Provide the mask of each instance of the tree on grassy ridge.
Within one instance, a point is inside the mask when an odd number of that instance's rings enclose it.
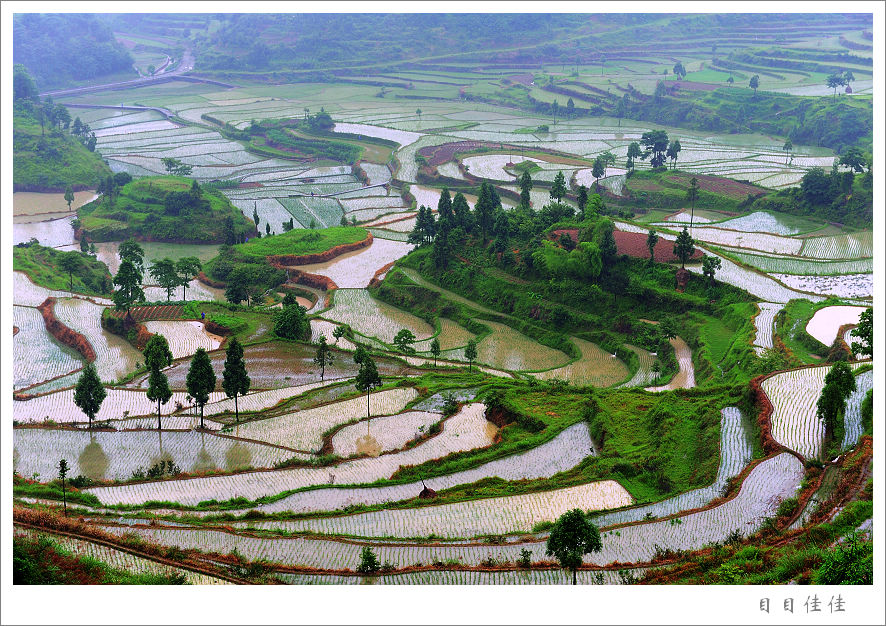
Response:
[[[59,478],[61,481],[63,496],[64,517],[68,516],[67,515],[66,502],[66,486],[65,481],[69,468],[66,459],[61,459],[59,463]]]
[[[473,361],[477,359],[478,355],[477,347],[475,339],[471,338],[468,342],[465,349],[465,357],[469,363],[469,373],[472,369],[472,365]]]
[[[710,286],[713,288],[715,272],[721,268],[721,259],[718,257],[705,254],[702,260],[702,272],[704,276],[708,277]]]
[[[287,339],[300,340],[305,340],[310,330],[310,324],[306,314],[306,309],[300,305],[297,304],[285,307],[276,313],[273,318],[274,322],[274,332],[279,336]]]
[[[552,529],[546,545],[546,555],[556,557],[562,568],[570,570],[573,576],[573,585],[577,584],[577,569],[582,565],[583,555],[601,551],[602,545],[598,528],[588,521],[583,511],[577,508],[566,512],[556,521]]]
[[[759,75],[755,74],[751,78],[749,82],[749,87],[754,90],[754,97],[756,97],[757,90],[759,86]]]
[[[649,250],[650,254],[650,264],[654,264],[654,250],[656,246],[659,239],[658,235],[654,229],[650,228],[647,235],[646,244]]]
[[[596,189],[599,190],[599,179],[604,176],[605,172],[605,166],[601,158],[597,156],[594,160],[592,168],[592,176],[596,179],[594,184]]]
[[[215,390],[217,380],[209,356],[204,348],[198,348],[191,362],[186,379],[186,387],[189,394],[200,409],[201,428],[204,428],[203,408],[209,398],[209,394]]]
[[[643,160],[651,156],[650,164],[654,168],[658,168],[663,166],[665,162],[665,153],[668,147],[669,143],[667,132],[663,130],[653,130],[642,133],[641,142],[647,149],[639,156]]]
[[[527,168],[523,173],[519,180],[521,205],[524,209],[528,209],[530,206],[530,192],[533,185],[531,177]]]
[[[816,417],[825,424],[826,439],[834,441],[838,446],[842,441],[842,422],[845,411],[847,397],[856,389],[856,380],[846,361],[838,361],[831,368],[825,378],[825,384],[817,404]]]
[[[176,287],[180,285],[180,279],[177,271],[176,264],[171,258],[167,257],[153,263],[149,269],[149,273],[166,292],[168,303],[171,299],[171,296]]]
[[[430,351],[434,359],[434,366],[436,369],[436,362],[441,352],[441,348],[439,340],[435,337],[432,341],[430,345]]]
[[[695,250],[694,245],[694,241],[688,231],[687,227],[684,226],[683,230],[678,236],[674,244],[673,253],[681,260],[681,268],[685,268],[685,262],[691,257]]]
[[[580,185],[577,195],[577,203],[578,207],[577,212],[577,219],[580,221],[584,220],[585,216],[585,211],[587,207],[588,199],[588,188],[584,185]]]
[[[872,358],[873,354],[873,309],[870,307],[861,313],[857,327],[852,331],[852,335],[861,340],[860,342],[852,342],[852,349],[853,353]]]
[[[355,386],[359,391],[367,393],[367,418],[370,418],[370,394],[372,389],[381,386],[382,382],[377,370],[377,367],[373,359],[364,353],[364,355],[359,363],[360,366],[355,381]]]
[[[122,262],[126,261],[130,261],[139,272],[143,272],[144,268],[144,249],[133,239],[131,238],[119,244],[118,249],[118,256]]]
[[[693,225],[694,221],[694,205],[699,196],[698,182],[696,177],[692,177],[690,181],[690,185],[686,193],[686,200],[691,203],[691,212],[690,229]]]
[[[202,265],[198,257],[183,257],[176,262],[175,266],[175,270],[178,280],[178,284],[183,288],[183,300],[186,300],[186,290],[190,281],[194,279],[202,270]]]
[[[642,152],[640,146],[638,142],[631,142],[628,147],[627,154],[627,160],[626,165],[629,171],[633,173],[635,166],[635,162],[638,157],[642,158]]]
[[[146,396],[149,400],[157,402],[158,431],[161,430],[161,405],[166,403],[172,398],[172,392],[169,386],[167,376],[158,368],[151,367]]]
[[[836,97],[836,91],[839,86],[846,84],[845,80],[841,74],[836,73],[829,75],[826,79],[826,83],[828,87],[834,89],[834,101]]]
[[[161,160],[168,174],[178,176],[188,176],[192,173],[193,167],[189,165],[184,164],[181,160],[170,157],[163,157]]]
[[[87,415],[89,422],[89,428],[91,431],[93,418],[98,412],[107,394],[101,382],[96,370],[94,363],[87,363],[75,387],[74,400],[75,405],[79,408]]]
[[[59,255],[58,261],[59,269],[69,274],[69,286],[71,294],[73,295],[73,274],[83,268],[82,258],[81,254],[76,252],[68,252]]]
[[[675,169],[679,153],[682,149],[679,139],[675,139],[670,142],[667,150],[666,155],[672,162],[672,169]]]
[[[411,346],[416,340],[415,336],[409,329],[401,329],[394,338],[393,342],[402,353],[411,354],[415,352],[415,349]]]
[[[142,276],[133,263],[128,259],[121,262],[117,274],[114,278],[114,284],[118,287],[113,294],[113,301],[115,305],[115,310],[120,311],[125,311],[129,317],[132,305],[137,302],[142,302],[146,299],[144,292],[141,288]]]
[[[153,334],[147,342],[143,351],[145,366],[149,369],[162,369],[172,364],[173,359],[173,355],[169,347],[167,339],[162,334]]]
[[[325,373],[325,367],[332,364],[334,360],[334,354],[328,346],[325,335],[321,334],[320,338],[319,338],[317,351],[312,361],[321,368],[321,383],[324,379]]]
[[[233,336],[226,350],[226,359],[224,363],[222,387],[228,399],[233,397],[235,402],[235,420],[239,423],[238,396],[242,396],[249,392],[251,380],[246,371],[243,348],[237,338]]]
[[[559,203],[566,194],[566,188],[565,177],[562,171],[558,171],[554,179],[550,193],[550,197]]]
[[[71,185],[70,184],[66,186],[64,198],[68,206],[68,210],[71,211],[71,205],[75,198]]]

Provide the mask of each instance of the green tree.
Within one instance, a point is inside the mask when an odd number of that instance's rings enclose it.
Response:
[[[153,263],[148,272],[167,293],[167,301],[171,301],[171,296],[176,287],[180,285],[180,279],[177,270],[175,261],[167,257]]]
[[[566,194],[566,188],[565,177],[562,171],[558,171],[554,179],[550,193],[550,197],[559,203]]]
[[[416,340],[415,336],[409,329],[401,329],[394,338],[393,342],[402,353],[411,354],[415,352],[415,349],[411,346]]]
[[[751,78],[749,82],[749,87],[754,90],[754,97],[756,97],[756,93],[759,86],[759,75],[755,74]]]
[[[209,399],[210,393],[216,389],[217,378],[208,355],[204,348],[198,348],[191,362],[186,378],[186,390],[200,409],[201,430],[204,426],[204,419],[203,412],[205,404]]]
[[[85,230],[81,232],[80,241],[80,247],[81,253],[86,254],[90,253],[90,248],[89,243],[87,237],[87,233]]]
[[[592,168],[592,174],[595,179],[595,186],[598,191],[599,189],[599,179],[604,176],[605,172],[605,165],[600,157],[595,157]]]
[[[143,351],[143,357],[146,368],[159,370],[171,365],[173,361],[173,355],[170,349],[166,338],[162,335],[158,333],[152,335],[147,342]]]
[[[465,197],[461,192],[457,192],[453,198],[452,207],[456,225],[460,226],[467,232],[473,231],[473,216],[471,215],[470,208]],[[490,197],[489,202],[492,202]],[[478,218],[482,216],[478,215]]]
[[[289,339],[298,340],[305,340],[310,330],[310,325],[306,315],[306,309],[300,305],[296,305],[285,307],[276,313],[273,318],[274,324],[274,331],[277,336]]]
[[[837,361],[831,368],[825,378],[825,384],[817,403],[816,417],[824,423],[827,439],[836,439],[835,434],[842,433],[842,421],[845,411],[847,397],[857,388],[855,378],[847,363],[843,361]],[[842,441],[834,441],[839,445]]]
[[[484,181],[481,185],[477,201],[475,206],[476,218],[477,223],[481,231],[482,239],[484,246],[487,242],[487,236],[493,225],[495,207],[491,192],[491,186]]]
[[[620,98],[617,102],[614,109],[614,113],[618,121],[618,126],[620,127],[621,120],[624,118],[627,112],[627,94],[625,94],[624,97]]]
[[[235,404],[235,420],[239,423],[238,397],[248,393],[251,385],[251,380],[247,373],[244,358],[244,350],[237,338],[233,336],[226,350],[226,359],[224,363],[222,386],[227,398],[234,398]]]
[[[161,405],[166,403],[172,398],[172,392],[169,386],[167,376],[158,368],[151,368],[150,371],[146,396],[151,401],[157,401],[158,432],[161,428]]]
[[[317,351],[313,358],[313,362],[321,369],[321,381],[323,381],[325,376],[325,368],[333,363],[334,359],[334,354],[328,345],[325,335],[321,334],[318,343]]]
[[[702,272],[704,276],[708,277],[710,286],[713,288],[715,272],[721,268],[721,258],[714,256],[710,256],[704,253],[702,260]]]
[[[786,154],[786,163],[788,162],[790,154],[792,155],[793,148],[793,144],[790,138],[788,138],[783,145],[782,149]]]
[[[570,96],[566,105],[566,114],[569,119],[573,118],[575,113],[575,104],[572,98]]]
[[[473,361],[477,359],[478,353],[475,339],[470,339],[467,344],[464,352],[466,360],[470,361],[469,362],[469,371],[473,370],[472,369],[472,365]]]
[[[66,502],[66,487],[65,480],[68,473],[69,469],[66,459],[61,459],[59,463],[59,479],[61,480],[63,495],[64,516],[67,517]]]
[[[345,336],[346,330],[344,326],[336,326],[333,332],[333,336],[335,340],[336,345],[338,340],[344,336]]]
[[[821,564],[815,572],[814,580],[815,584],[824,585],[872,585],[874,581],[874,566],[873,543],[869,541],[864,541],[858,532],[853,530],[842,542],[827,550]]]
[[[89,422],[89,428],[91,431],[93,419],[100,409],[101,405],[107,394],[100,380],[95,367],[94,363],[87,363],[76,385],[74,395],[74,402],[77,407],[87,415]]]
[[[447,187],[442,187],[441,194],[438,203],[437,211],[439,220],[447,222],[452,227],[454,220],[454,213],[452,207],[452,200]]]
[[[430,350],[432,355],[434,359],[434,366],[436,369],[436,361],[439,356],[441,352],[441,348],[440,344],[439,339],[435,337],[432,341],[430,345]]]
[[[836,92],[837,88],[845,84],[844,78],[839,74],[830,74],[826,79],[826,83],[828,87],[834,89],[834,101],[836,97]]]
[[[606,219],[599,225],[599,229],[597,233],[597,244],[599,248],[603,267],[607,269],[611,268],[615,261],[617,256],[617,245],[614,238],[614,225],[611,220]]]
[[[142,276],[131,261],[127,259],[121,262],[117,274],[114,278],[114,284],[118,287],[113,294],[113,301],[115,305],[115,310],[120,311],[125,311],[129,317],[131,306],[137,302],[143,302],[145,298],[144,292],[141,288]]]
[[[187,176],[191,175],[193,168],[192,166],[184,164],[181,160],[170,157],[165,157],[160,159],[169,175],[180,176]]]
[[[678,236],[675,242],[673,252],[681,261],[681,268],[685,268],[685,262],[691,257],[695,250],[694,245],[694,241],[688,231],[687,227],[684,226],[683,230]]]
[[[588,521],[583,511],[577,508],[566,512],[558,518],[552,529],[546,545],[546,555],[556,557],[562,568],[571,571],[573,576],[573,586],[577,584],[577,569],[582,565],[583,555],[601,551],[602,545],[598,528]]]
[[[654,168],[662,167],[665,162],[665,153],[668,147],[669,143],[667,132],[663,130],[653,130],[642,133],[640,143],[645,147],[645,151],[639,156],[644,160],[651,155],[650,165]]]
[[[678,61],[673,67],[673,73],[676,77],[685,78],[687,72],[681,62]]]
[[[629,170],[633,172],[635,165],[636,158],[642,157],[642,152],[640,146],[638,142],[631,142],[628,147],[627,154],[627,160],[626,165]]]
[[[64,198],[68,206],[68,210],[71,211],[71,205],[75,198],[72,188],[70,184],[68,184],[65,189]]]
[[[81,270],[83,266],[83,258],[81,254],[73,251],[59,255],[58,260],[58,266],[61,271],[69,274],[69,286],[72,296],[73,294],[73,274]]]
[[[691,212],[690,229],[693,225],[694,221],[694,205],[699,196],[698,182],[696,177],[692,177],[690,181],[690,185],[686,193],[686,199],[691,205]]]
[[[144,249],[133,239],[131,238],[119,244],[118,249],[118,256],[121,262],[130,261],[139,273],[144,273]]]
[[[577,195],[577,202],[578,208],[577,217],[580,221],[584,220],[585,216],[585,212],[587,207],[588,201],[588,188],[584,185],[580,185]]]
[[[647,235],[646,244],[650,254],[650,264],[654,264],[654,251],[657,244],[659,240],[659,237],[655,230],[650,228]]]
[[[364,546],[361,552],[361,559],[357,569],[357,573],[373,575],[379,571],[380,567],[378,560],[372,549],[368,546]]]
[[[16,101],[24,100],[29,101],[35,101],[39,100],[39,92],[37,87],[24,65],[16,63],[13,67],[13,100]]]
[[[531,196],[530,193],[533,186],[531,176],[527,170],[525,170],[519,180],[521,204],[522,208],[527,209],[530,207],[530,200]]]
[[[666,155],[672,162],[672,169],[675,169],[678,155],[682,148],[679,139],[675,139],[670,142],[667,150]]]
[[[852,332],[853,336],[861,340],[858,342],[852,342],[852,349],[853,353],[872,358],[873,354],[873,309],[869,307],[865,311],[861,313],[858,324]]]
[[[734,78],[731,74],[726,80],[730,87],[735,83]]]
[[[382,382],[377,370],[374,360],[364,352],[364,355],[359,363],[359,369],[355,381],[355,387],[361,392],[367,392],[367,417],[370,418],[370,394],[372,389],[381,386]]]
[[[202,265],[198,257],[183,257],[176,262],[175,269],[178,279],[178,284],[183,288],[183,300],[186,300],[186,290],[189,284],[202,270]]]
[[[850,147],[842,154],[839,160],[839,164],[851,168],[854,172],[859,173],[863,172],[867,164],[866,155],[857,147]]]

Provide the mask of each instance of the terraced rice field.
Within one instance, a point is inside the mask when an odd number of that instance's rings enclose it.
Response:
[[[370,281],[378,269],[404,256],[413,249],[413,245],[408,243],[375,238],[369,247],[343,254],[327,262],[297,266],[298,269],[310,273],[328,276],[341,288],[364,288],[368,286]]]
[[[781,281],[785,283],[784,275],[810,276],[828,276],[840,274],[858,274],[869,273],[873,271],[873,259],[866,259],[835,261],[813,260],[795,257],[757,254],[750,254],[736,250],[728,249],[729,253],[742,262],[770,274],[778,274]]]
[[[335,338],[333,334],[336,328],[340,327],[340,325],[321,319],[312,319],[310,322],[312,334],[310,342],[315,343],[319,342],[320,336],[324,336],[329,344],[343,350],[352,351],[356,351],[356,346],[349,340],[345,337]]]
[[[149,321],[144,323],[149,332],[164,336],[167,340],[174,359],[190,356],[196,353],[197,349],[202,348],[207,351],[217,350],[220,346],[223,338],[207,332],[202,322],[196,321]]]
[[[772,273],[771,276],[793,289],[818,294],[824,296],[837,296],[843,298],[872,298],[874,291],[874,281],[872,273],[843,275],[837,276],[797,276],[785,274]]]
[[[12,272],[12,284],[13,304],[23,306],[36,307],[43,303],[48,297],[65,298],[70,296],[70,292],[64,291],[50,290],[44,287],[34,284],[28,276],[22,272]],[[108,305],[112,304],[109,300],[90,296],[91,300]]]
[[[376,338],[391,345],[397,333],[404,328],[410,330],[419,340],[431,337],[434,333],[433,327],[414,315],[383,302],[376,300],[364,289],[340,289],[335,291],[332,308],[324,312],[323,316],[331,320],[350,325],[353,330],[363,335]]]
[[[368,578],[360,576],[311,575],[280,573],[276,576],[288,584],[307,585],[316,585],[333,584],[337,585],[358,584],[403,585],[572,585],[572,574],[559,569],[550,569],[544,570],[534,569],[530,570],[504,571],[444,570],[375,576]],[[581,569],[577,574],[578,585],[594,584],[596,572]],[[616,571],[603,571],[603,584],[610,585],[621,583]],[[635,571],[635,575],[639,576],[640,572]]]
[[[102,307],[86,300],[67,298],[59,298],[54,307],[55,314],[60,322],[82,334],[89,342],[96,354],[95,366],[102,381],[115,381],[135,369],[135,363],[141,361],[141,354],[123,338],[105,331],[101,326]]]
[[[864,231],[858,233],[821,237],[808,238],[803,240],[802,249],[793,253],[803,257],[815,259],[856,259],[873,257],[873,231]]]
[[[313,383],[249,393],[238,397],[236,403],[240,412],[260,411],[271,408],[284,401],[316,388],[321,387],[329,383],[319,381]],[[204,407],[204,415],[209,416],[229,412],[233,413],[235,409],[235,400],[231,398],[226,398],[215,402],[207,403]]]
[[[89,418],[73,403],[74,389],[64,389],[27,400],[13,400],[13,414],[16,420],[23,423],[34,422],[41,422],[48,418],[58,423],[86,423]],[[157,415],[157,403],[148,400],[145,391],[114,388],[106,388],[106,397],[94,419],[99,421],[123,419],[125,415],[134,416]],[[174,412],[176,403],[180,401],[183,406],[190,406],[185,392],[174,392],[169,402],[161,406],[161,414],[166,415]],[[224,392],[211,392],[210,403],[224,398]]]
[[[869,390],[873,388],[873,371],[867,371],[856,376],[856,391],[852,392],[847,399],[844,420],[845,429],[842,444],[843,450],[848,449],[856,445],[861,435],[862,431],[861,404]]]
[[[377,418],[342,428],[332,438],[333,453],[343,457],[361,454],[376,456],[383,452],[400,449],[410,441],[427,433],[431,425],[443,419],[442,414],[423,411],[409,411],[395,415]]]
[[[223,500],[241,496],[250,500],[308,486],[330,484],[330,478],[337,484],[358,485],[388,478],[402,465],[417,465],[459,450],[471,449],[465,433],[453,416],[452,423],[441,434],[410,450],[371,458],[363,458],[341,463],[333,468],[297,468],[265,473],[245,473],[232,476],[196,478],[185,481],[170,481],[89,489],[104,503],[143,503],[149,500],[162,500],[190,505],[212,498]],[[509,479],[549,476],[574,466],[583,458],[593,453],[585,424],[576,424],[550,443],[522,454],[497,460],[476,468],[447,477],[426,479],[424,483],[436,490],[494,475]],[[324,508],[332,506],[334,496],[319,490],[310,492],[309,500],[318,498]],[[274,504],[262,506],[264,511],[287,510],[293,505],[284,499]],[[474,442],[482,442],[485,432],[485,425],[483,433],[475,432]],[[463,423],[476,423],[476,418],[468,414]],[[421,489],[412,489],[407,497],[415,497]],[[476,411],[468,406],[459,413]],[[382,502],[392,499],[389,491]]]
[[[20,306],[13,306],[14,325],[20,329],[13,339],[13,389],[19,389],[67,374],[81,368],[84,364],[79,354],[57,342],[46,329],[42,315],[36,309]]]
[[[13,245],[20,243],[28,242],[31,238],[36,238],[41,245],[48,247],[58,247],[76,244],[72,222],[76,216],[72,216],[44,221],[24,223],[12,223],[12,233]]]
[[[367,399],[361,396],[353,399],[306,410],[288,413],[275,417],[245,423],[240,426],[240,436],[246,438],[270,443],[304,451],[319,450],[322,444],[322,434],[332,427],[365,417],[367,413]],[[417,392],[411,388],[397,388],[369,394],[368,412],[373,415],[389,415],[401,411],[409,401],[417,397]]]
[[[602,349],[596,344],[574,337],[570,337],[570,341],[580,350],[581,356],[578,360],[565,366],[533,374],[537,378],[544,380],[549,380],[554,378],[566,380],[573,384],[582,385],[590,384],[599,387],[607,387],[623,381],[629,376],[629,371],[626,365],[619,359]]]
[[[63,193],[19,192],[13,192],[13,216],[17,217],[24,216],[38,216],[42,214],[61,213],[69,213],[96,198],[97,194],[90,190],[74,192],[74,198],[69,209]]]
[[[14,448],[17,452],[17,470],[25,477],[38,473],[47,481],[58,474],[58,458],[68,459],[71,477],[83,475],[95,480],[128,480],[134,471],[147,469],[163,460],[172,461],[185,472],[194,472],[269,467],[293,456],[291,451],[198,432],[160,431],[91,432],[53,429],[20,428],[13,431]]]
[[[654,363],[656,358],[653,354],[646,350],[629,344],[624,344],[624,347],[637,354],[638,360],[638,368],[633,377],[628,381],[619,386],[622,387],[636,387],[646,385],[655,380],[656,375],[652,369]]]
[[[440,318],[440,331],[436,338],[440,345],[441,350],[451,350],[457,348],[463,348],[469,341],[477,336],[455,322],[447,318]],[[414,343],[413,346],[418,352],[425,353],[429,353],[431,343],[434,338],[430,338]]]
[[[715,481],[711,485],[688,491],[659,502],[612,512],[594,515],[593,522],[600,527],[643,520],[649,515],[656,517],[664,517],[688,510],[705,506],[722,493],[729,480],[740,473],[753,458],[752,431],[750,421],[735,407],[726,407],[721,412],[720,439],[720,463]]]
[[[747,269],[723,257],[719,257],[721,261],[721,267],[714,276],[716,280],[732,285],[745,290],[752,295],[763,300],[776,303],[786,303],[792,299],[804,298],[817,303],[825,298],[820,296],[803,293],[786,287],[767,275]],[[695,264],[688,264],[686,269],[693,273],[701,275],[702,271],[701,265]]]
[[[146,573],[168,576],[180,574],[184,574],[187,585],[226,585],[231,583],[226,580],[180,568],[177,568],[106,546],[67,536],[47,534],[50,538],[64,549],[78,556],[87,556],[98,560],[115,569],[128,571],[135,574]],[[14,531],[15,535],[35,538],[42,534],[32,530],[15,527]]]
[[[401,510],[386,510],[348,516],[296,521],[235,523],[236,527],[250,526],[263,529],[284,529],[290,531],[308,531],[331,535],[345,535],[363,537],[418,537],[432,534],[446,538],[468,538],[492,534],[529,532],[534,524],[544,521],[553,522],[566,511],[575,508],[592,511],[621,507],[633,503],[633,497],[615,481],[607,480],[552,491]]]
[[[789,255],[799,255],[802,247],[806,245],[809,240],[805,240],[759,232],[746,232],[738,230],[727,230],[715,227],[704,226],[702,227],[694,227],[691,234],[697,241],[728,246],[738,248]],[[820,258],[836,258],[832,256]]]
[[[806,326],[806,332],[826,346],[830,346],[836,338],[840,326],[847,324],[857,324],[861,315],[867,307],[847,306],[828,306],[818,310],[809,321]]]
[[[783,304],[766,302],[759,302],[757,305],[760,312],[754,319],[756,332],[754,341],[754,345],[762,348],[766,348],[770,349],[774,347],[773,340],[774,320],[777,313],[783,308]]]
[[[501,369],[512,371],[540,371],[565,365],[570,359],[566,354],[538,343],[507,325],[482,319],[482,323],[491,329],[492,333],[479,342],[477,346],[477,362]],[[446,352],[443,357],[464,360],[463,348]]]
[[[647,391],[657,392],[685,388],[691,388],[695,386],[694,369],[692,362],[691,348],[678,336],[669,340],[669,342],[674,348],[679,368],[677,372],[668,384],[660,386],[646,388]]]

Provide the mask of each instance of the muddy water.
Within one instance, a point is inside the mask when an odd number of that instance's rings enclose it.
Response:
[[[826,346],[830,346],[836,338],[839,327],[845,324],[857,324],[861,313],[865,311],[867,307],[845,306],[829,306],[818,310],[809,321],[806,327],[806,332]]]
[[[13,216],[37,216],[50,213],[63,214],[68,214],[85,204],[98,197],[93,190],[74,192],[74,199],[69,209],[63,193],[59,192],[48,193],[36,192],[13,192]]]
[[[358,288],[367,287],[376,272],[382,267],[406,255],[414,248],[413,244],[382,239],[374,239],[372,244],[368,248],[364,248],[341,255],[327,262],[296,266],[300,270],[310,273],[328,276],[341,288]]]

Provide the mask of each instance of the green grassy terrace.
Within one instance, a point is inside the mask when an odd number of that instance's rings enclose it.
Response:
[[[236,252],[246,257],[257,258],[264,258],[270,255],[302,255],[320,253],[339,245],[354,243],[365,239],[368,233],[365,229],[354,227],[333,227],[320,230],[295,229],[281,234],[251,238],[248,242],[234,246]]]
[[[105,296],[110,294],[113,286],[107,265],[88,255],[76,251],[64,252],[36,244],[34,245],[13,247],[13,270],[26,273],[35,284],[54,290],[67,291],[71,289],[71,275],[60,267],[61,258],[75,258],[79,266],[73,273],[73,291],[82,294]]]
[[[107,241],[122,240],[133,237],[139,240],[181,243],[223,243],[240,240],[255,233],[254,225],[218,191],[208,187],[199,187],[196,193],[192,192],[193,181],[184,177],[160,176],[143,178],[128,183],[119,189],[113,198],[105,196],[79,208],[80,227],[87,232],[89,241]]]

